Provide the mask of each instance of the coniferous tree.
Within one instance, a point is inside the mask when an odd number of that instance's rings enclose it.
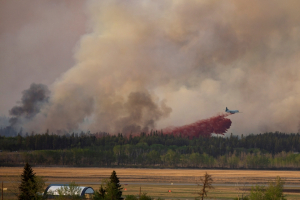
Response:
[[[117,176],[115,171],[113,171],[110,177],[110,182],[114,184],[115,184],[117,192],[117,196],[119,199],[122,195],[122,191],[123,187],[122,189],[121,185],[119,181],[119,178]]]
[[[109,181],[107,181],[105,190],[106,190],[105,198],[103,199],[108,200],[116,200],[120,199],[121,196],[120,196],[118,188],[117,189],[116,184]]]
[[[20,200],[33,200],[37,199],[38,186],[37,185],[35,177],[35,173],[33,173],[33,171],[31,167],[27,162],[24,167],[24,170],[21,176],[21,183],[19,187],[19,191],[20,191],[18,198]]]
[[[99,190],[99,193],[102,198],[104,198],[106,191],[102,186],[102,184]]]
[[[96,200],[104,200],[105,199],[106,191],[103,187],[102,185],[101,185],[98,191],[95,192],[93,199]]]

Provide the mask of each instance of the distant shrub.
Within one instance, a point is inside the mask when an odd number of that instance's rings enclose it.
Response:
[[[284,181],[278,176],[277,176],[274,182],[271,182],[268,187],[261,186],[257,186],[253,187],[249,196],[250,200],[286,200],[286,197],[285,199],[283,193],[283,189]]]
[[[127,195],[125,199],[126,200],[138,200],[138,198],[136,196],[132,195]]]
[[[234,200],[251,200],[247,197],[242,197],[244,198],[239,197],[241,198],[234,198]]]
[[[147,196],[147,193],[143,193],[140,198],[139,200],[151,200],[153,199],[149,196]]]

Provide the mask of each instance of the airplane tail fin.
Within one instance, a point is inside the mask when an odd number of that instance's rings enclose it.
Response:
[[[229,111],[228,110],[227,106],[225,111]]]

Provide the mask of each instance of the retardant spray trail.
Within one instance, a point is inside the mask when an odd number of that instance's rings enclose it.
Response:
[[[229,118],[224,118],[232,114],[230,113],[223,113],[225,114],[220,114],[216,116],[210,118],[197,121],[197,122],[179,127],[170,127],[163,129],[163,133],[166,134],[180,135],[185,136],[190,138],[190,139],[194,137],[198,138],[200,135],[206,137],[210,137],[212,133],[220,134],[224,135],[224,134],[230,127],[232,122]]]

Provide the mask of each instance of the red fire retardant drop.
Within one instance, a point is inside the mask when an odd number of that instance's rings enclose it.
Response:
[[[225,114],[220,114],[216,116],[210,118],[197,121],[197,122],[179,127],[171,127],[163,129],[163,133],[166,134],[180,135],[185,136],[191,139],[191,138],[196,137],[197,139],[200,135],[204,137],[210,137],[212,133],[220,134],[224,135],[225,132],[230,128],[231,124],[232,123],[230,119],[224,117],[226,117],[232,114],[229,113],[223,113]]]

